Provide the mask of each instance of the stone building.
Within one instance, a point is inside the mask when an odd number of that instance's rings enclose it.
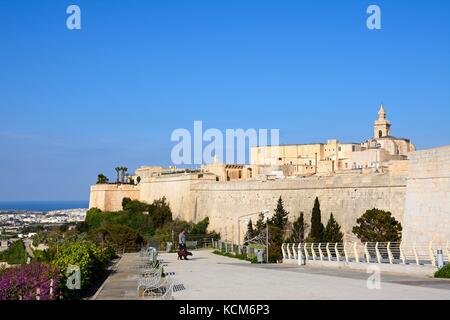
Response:
[[[256,173],[263,174],[267,174],[271,171],[282,171],[289,176],[327,175],[348,170],[356,170],[373,169],[382,170],[382,168],[388,166],[388,162],[392,160],[406,160],[409,152],[415,151],[415,147],[408,139],[398,138],[391,136],[391,123],[386,117],[386,113],[383,106],[381,106],[378,113],[378,117],[374,123],[374,137],[362,143],[340,143],[337,139],[329,140],[325,143],[272,146],[253,147],[251,150],[251,165],[256,166]]]

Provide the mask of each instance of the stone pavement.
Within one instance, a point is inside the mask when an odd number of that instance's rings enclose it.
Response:
[[[220,300],[235,299],[287,300],[326,299],[450,299],[450,281],[444,280],[402,276],[390,274],[381,274],[381,289],[369,290],[366,283],[369,275],[363,272],[343,270],[336,270],[290,265],[258,265],[236,259],[216,255],[207,250],[193,251],[194,256],[188,261],[179,261],[174,253],[162,253],[158,256],[163,260],[165,272],[174,272],[174,281],[177,289],[174,293],[174,299],[188,299],[201,300],[216,299]],[[107,279],[96,295],[95,299],[136,299],[137,269],[134,268],[139,258],[138,254],[126,254],[119,263],[117,271]]]

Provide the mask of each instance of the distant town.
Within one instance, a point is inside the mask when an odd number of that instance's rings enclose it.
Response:
[[[32,227],[40,226],[44,227],[48,226],[75,223],[84,221],[86,216],[87,208],[79,208],[75,209],[71,209],[55,210],[43,212],[27,210],[0,210],[0,235],[7,233],[17,233],[24,229]]]

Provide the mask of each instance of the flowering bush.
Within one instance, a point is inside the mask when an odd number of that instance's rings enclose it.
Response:
[[[0,271],[0,300],[38,300],[54,300],[58,298],[59,292],[59,284],[60,278],[58,268],[50,265],[39,263],[33,263],[28,265],[22,265]]]
[[[70,243],[60,248],[56,254],[52,263],[53,264],[58,267],[61,272],[61,274],[64,281],[67,276],[66,272],[70,265],[75,265],[79,267],[81,279],[81,289],[85,289],[105,273],[108,264],[114,255],[114,251],[107,247],[98,246],[90,242],[76,242],[74,243]]]

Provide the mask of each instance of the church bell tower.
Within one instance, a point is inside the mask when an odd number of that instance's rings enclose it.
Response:
[[[378,118],[379,119],[375,120],[374,127],[374,139],[382,138],[383,137],[390,136],[390,132],[391,124],[386,118],[386,113],[382,104],[381,106],[378,113]]]

